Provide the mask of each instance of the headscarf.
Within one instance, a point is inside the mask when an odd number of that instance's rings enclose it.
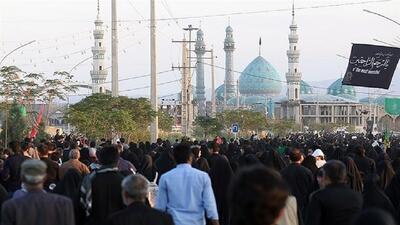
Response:
[[[318,172],[318,167],[316,165],[316,158],[311,155],[307,155],[309,156],[306,156],[301,164],[305,167],[309,169],[310,169],[313,174],[316,174],[317,170]]]
[[[278,171],[280,171],[287,166],[285,162],[280,155],[276,150],[270,149],[272,150],[266,151],[261,155],[260,160],[264,165],[268,167],[273,168]]]
[[[345,157],[342,161],[345,163],[346,167],[347,174],[348,178],[348,184],[350,187],[352,189],[357,192],[362,192],[363,186],[361,175],[354,161],[351,157]]]

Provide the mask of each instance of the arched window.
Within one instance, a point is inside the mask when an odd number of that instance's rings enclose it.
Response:
[[[99,66],[99,70],[102,70],[102,66]]]
[[[99,41],[99,47],[103,46],[102,45],[101,41],[100,43]]]
[[[299,89],[295,88],[295,99],[298,99],[298,90]]]
[[[100,87],[99,90],[100,93],[103,93],[103,87]]]

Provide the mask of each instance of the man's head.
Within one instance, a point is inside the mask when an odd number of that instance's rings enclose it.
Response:
[[[106,145],[106,146],[101,149],[102,150],[97,151],[97,155],[99,163],[104,166],[116,166],[118,162],[119,158],[119,153],[117,147],[114,145]]]
[[[20,145],[18,141],[10,141],[8,145],[10,149],[13,154],[19,154],[21,150]]]
[[[44,144],[39,144],[37,148],[38,152],[40,156],[41,157],[47,157],[49,153],[47,146]]]
[[[284,182],[279,173],[271,169],[256,166],[248,168],[241,171],[236,175],[231,184],[229,195],[229,202],[231,206],[232,217],[231,224],[234,225],[271,225],[275,223],[282,213],[288,196],[288,190]]]
[[[364,145],[356,145],[354,150],[355,154],[359,155],[360,156],[365,156],[365,150],[363,146]]]
[[[303,161],[304,157],[302,153],[299,148],[295,148],[291,150],[289,154],[289,158],[292,163],[301,163]]]
[[[96,146],[96,141],[91,141],[89,146],[92,148],[95,148]]]
[[[22,163],[21,168],[21,179],[22,181],[25,185],[28,190],[37,189],[43,188],[43,183],[46,177],[47,165],[43,162],[39,160],[33,159],[29,160],[26,160]]]
[[[146,198],[147,198],[148,194],[149,183],[146,178],[139,174],[134,174],[136,175],[130,175],[124,178],[121,185],[122,187],[122,195],[123,201],[125,205],[129,205],[134,202],[145,202]]]
[[[80,154],[79,150],[74,149],[69,152],[69,157],[70,159],[74,159],[78,160],[80,158]]]
[[[190,163],[191,163],[192,158],[191,153],[190,146],[186,144],[178,144],[174,149],[173,154],[175,159],[177,163],[177,164]]]
[[[346,183],[347,176],[346,167],[341,161],[335,160],[329,160],[321,169],[321,179],[322,183],[320,184],[323,188],[324,187],[331,184],[342,184]]]

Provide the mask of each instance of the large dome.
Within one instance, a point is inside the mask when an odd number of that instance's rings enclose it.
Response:
[[[327,94],[353,100],[357,100],[356,92],[354,87],[352,86],[346,85],[342,85],[342,78],[341,78],[337,80],[328,87]]]
[[[218,87],[217,88],[215,91],[216,99],[218,101],[224,101],[224,95],[225,85],[223,84]]]
[[[261,95],[272,96],[279,95],[282,89],[282,85],[280,77],[278,73],[272,65],[262,57],[258,56],[249,64],[241,74],[239,80],[239,90],[241,94],[246,95]]]

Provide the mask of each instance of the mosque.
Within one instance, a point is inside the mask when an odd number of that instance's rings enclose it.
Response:
[[[338,79],[327,88],[326,93],[317,93],[312,86],[302,79],[302,74],[299,69],[299,64],[300,52],[298,46],[299,36],[297,33],[297,25],[295,19],[294,5],[292,12],[292,21],[290,25],[289,42],[289,49],[287,50],[288,64],[288,70],[285,75],[286,80],[283,80],[281,76],[269,61],[260,55],[253,59],[241,73],[237,82],[234,78],[233,61],[235,47],[235,43],[233,35],[233,29],[230,25],[226,29],[226,35],[224,43],[224,49],[226,54],[225,65],[225,76],[224,83],[216,88],[215,92],[217,108],[218,111],[237,109],[250,109],[264,112],[269,119],[277,119],[292,120],[303,127],[311,126],[313,124],[323,124],[332,123],[355,126],[356,130],[361,131],[366,128],[369,120],[374,124],[382,121],[381,119],[385,114],[382,104],[373,104],[373,108],[368,100],[363,99],[359,101],[355,88],[351,86],[342,85],[342,78]],[[203,40],[203,32],[199,30],[202,42]],[[208,114],[211,112],[199,112],[199,114]],[[205,93],[197,88],[197,93]],[[286,95],[282,93],[286,87]],[[202,75],[200,72],[196,75]],[[203,109],[206,107],[197,107]]]

